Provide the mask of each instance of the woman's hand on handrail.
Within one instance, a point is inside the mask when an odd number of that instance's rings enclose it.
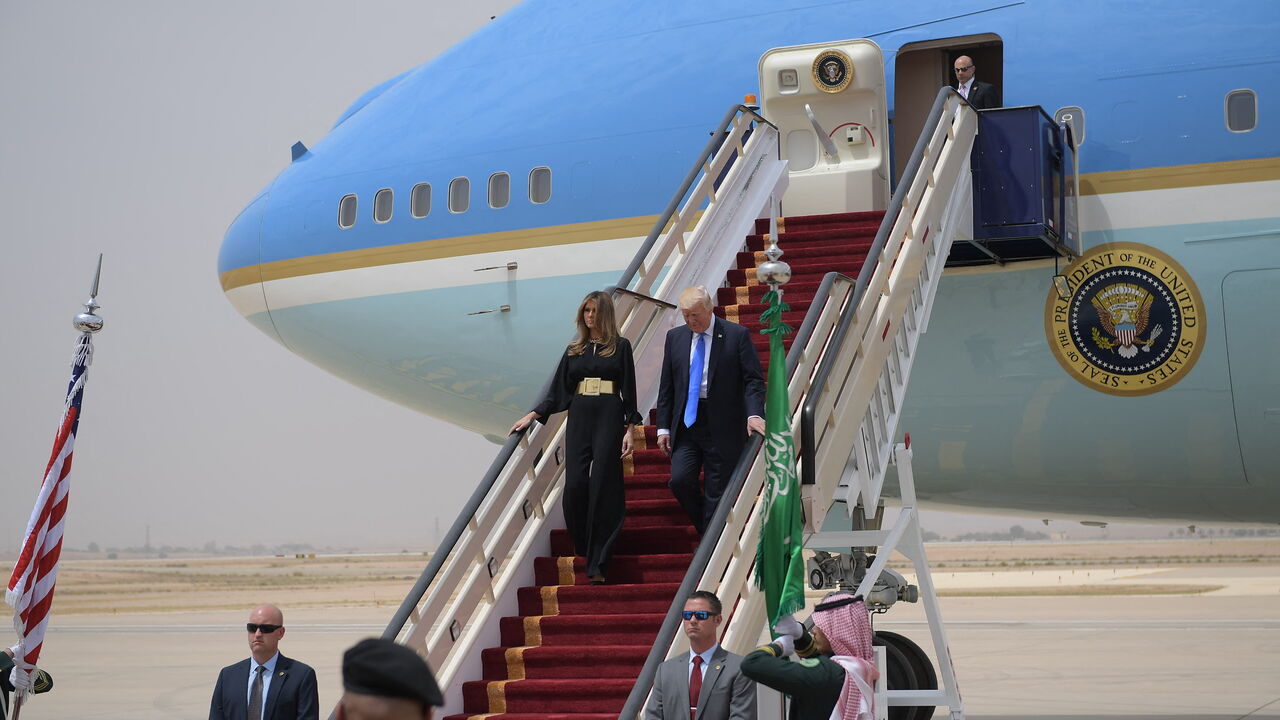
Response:
[[[537,412],[531,411],[524,416],[523,416],[513,425],[509,431],[509,435],[521,432],[531,425],[534,421],[540,417]]]

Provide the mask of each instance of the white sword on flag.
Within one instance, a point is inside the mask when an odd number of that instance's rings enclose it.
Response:
[[[23,539],[22,548],[7,587],[4,599],[14,608],[13,623],[19,642],[11,650],[14,664],[10,678],[15,691],[11,720],[18,720],[23,703],[32,690],[38,692],[47,678],[39,676],[36,665],[42,649],[54,592],[62,543],[74,444],[88,368],[92,361],[92,335],[103,328],[103,319],[95,313],[102,259],[100,253],[88,301],[84,305],[85,310],[74,317],[73,325],[81,334],[76,343],[69,386],[52,453]]]

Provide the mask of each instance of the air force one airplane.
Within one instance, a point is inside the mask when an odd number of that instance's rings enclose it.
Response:
[[[615,284],[727,107],[758,92],[764,117],[788,84],[809,82],[809,68],[774,78],[761,58],[771,49],[866,38],[883,63],[845,68],[860,86],[884,86],[865,119],[840,138],[864,153],[887,188],[901,173],[938,88],[950,82],[954,60],[972,57],[978,80],[995,84],[1006,106],[1039,106],[1074,130],[1079,183],[1077,252],[1057,270],[1054,259],[950,268],[943,278],[914,371],[902,422],[915,438],[915,475],[921,496],[936,506],[1025,512],[1085,520],[1133,518],[1274,522],[1280,517],[1280,131],[1273,109],[1280,100],[1280,4],[1243,0],[1216,2],[888,2],[528,0],[442,55],[373,88],[356,100],[315,147],[295,145],[293,162],[249,203],[227,231],[217,267],[226,297],[249,321],[297,355],[373,393],[496,439],[533,402],[571,331],[569,318],[584,292]],[[796,130],[780,141],[794,174],[782,215],[808,215],[801,176],[819,161],[817,134]],[[884,209],[889,193],[876,191],[861,209]],[[1101,320],[1087,331],[1074,321],[1083,311]],[[1050,280],[1064,274],[1070,291],[1060,295]]]

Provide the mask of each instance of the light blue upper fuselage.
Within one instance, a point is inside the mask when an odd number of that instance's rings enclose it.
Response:
[[[529,0],[430,62],[376,87],[357,100],[324,139],[280,174],[230,226],[219,256],[218,273],[329,254],[477,235],[655,215],[662,210],[724,109],[757,90],[756,61],[768,48],[854,37],[872,38],[884,49],[892,113],[895,53],[906,44],[946,38],[995,34],[1003,46],[1002,92],[1007,105],[1080,106],[1086,112],[1081,174],[1276,158],[1280,153],[1280,132],[1267,110],[1280,94],[1280,2],[1099,2],[941,3],[829,2],[604,2]],[[1193,374],[1173,389],[1145,398],[1115,398],[1078,386],[1051,360],[1041,325],[1048,273],[1023,271],[955,278],[944,284],[910,395],[908,419],[915,421],[922,495],[957,504],[1073,511],[1101,516],[1181,517],[1217,488],[1276,487],[1274,479],[1246,474],[1240,441],[1223,442],[1189,483],[1160,483],[1161,474],[1189,464],[1165,445],[1187,442],[1183,434],[1135,418],[1167,419],[1193,403],[1226,426],[1235,424],[1221,290],[1233,271],[1280,266],[1275,217],[1236,222],[1207,213],[1203,223],[1086,232],[1084,247],[1117,240],[1145,242],[1174,257],[1194,274],[1213,320],[1206,350]],[[583,292],[616,281],[616,268],[526,282],[517,290],[526,301],[496,326],[439,318],[446,306],[481,307],[499,291],[487,286],[379,296],[276,309],[248,315],[250,320],[302,356],[374,392],[485,433],[500,434],[532,400],[572,328],[568,318]],[[1054,487],[1055,471],[1109,477],[1119,459],[1153,445],[1151,462],[1119,473],[1135,490],[1124,500],[1065,507]],[[1035,471],[1008,469],[1012,438],[1038,391],[1063,423],[1046,428]],[[966,474],[930,478],[929,443],[948,443],[961,431],[974,448]],[[1260,122],[1251,132],[1229,132],[1224,125],[1224,97],[1242,87],[1257,92]],[[1128,439],[1108,446],[1106,427],[1076,444],[1081,424],[1137,409]],[[497,210],[485,203],[485,179],[499,170],[511,174],[511,203]],[[528,172],[544,165],[552,170],[552,199],[541,205],[527,200]],[[455,176],[471,179],[470,210],[452,214],[446,207],[446,187]],[[434,195],[430,215],[414,219],[408,210],[410,188],[430,181]],[[382,187],[395,190],[395,210],[389,223],[372,222],[373,195]],[[337,226],[338,202],[349,193],[359,197],[358,221],[348,230]],[[1248,495],[1198,517],[1259,519],[1237,509],[1259,499]],[[1188,244],[1188,238],[1249,236],[1238,242]],[[978,416],[992,436],[973,442],[972,426]],[[1249,352],[1280,351],[1273,341]],[[1030,484],[1042,488],[1010,501]]]

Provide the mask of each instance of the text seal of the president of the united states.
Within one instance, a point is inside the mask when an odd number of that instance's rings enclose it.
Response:
[[[1098,391],[1118,396],[1136,396],[1159,392],[1180,381],[1196,363],[1202,348],[1205,329],[1204,304],[1196,285],[1186,270],[1169,256],[1149,246],[1127,242],[1103,244],[1088,250],[1064,270],[1071,294],[1064,300],[1051,288],[1046,306],[1045,327],[1050,349],[1063,368],[1078,381]]]

